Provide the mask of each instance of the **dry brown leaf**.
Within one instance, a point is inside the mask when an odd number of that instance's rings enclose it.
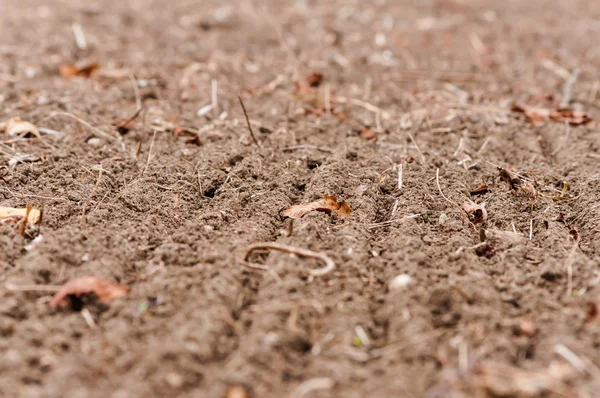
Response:
[[[320,86],[323,81],[324,77],[322,73],[318,72],[314,72],[308,76],[307,79],[307,84],[311,87],[315,88]]]
[[[39,138],[40,137],[40,133],[37,127],[33,124],[29,122],[23,120],[19,117],[14,117],[1,123],[0,124],[0,130],[6,132],[9,136],[26,135],[33,135]]]
[[[474,189],[469,192],[471,196],[482,195],[488,192],[489,192],[487,184],[484,181],[483,183]]]
[[[467,214],[470,221],[474,224],[485,224],[487,221],[487,211],[485,208],[485,201],[481,204],[477,204],[473,202],[469,201],[463,204],[462,208]]]
[[[360,131],[360,136],[368,141],[376,141],[378,136],[377,132],[369,127],[363,127]]]
[[[281,216],[296,219],[302,218],[306,214],[312,211],[318,211],[330,214],[334,211],[338,211],[338,216],[340,219],[348,216],[352,211],[345,201],[338,203],[337,198],[328,194],[326,194],[323,199],[312,202],[306,204],[294,205],[283,211]]]
[[[512,107],[512,111],[516,112],[520,112],[525,114],[532,125],[536,126],[540,126],[544,124],[548,119],[551,113],[550,109],[544,108],[540,108],[528,106],[521,104],[515,103]]]
[[[349,206],[346,201],[342,201],[344,202],[341,202],[338,212],[338,218],[341,219],[342,219],[350,215],[352,212],[351,208]]]
[[[584,112],[575,111],[570,109],[563,109],[550,113],[549,117],[551,121],[564,123],[567,122],[572,125],[586,125],[591,123],[595,120],[588,114]]]
[[[562,123],[567,122],[572,125],[583,125],[594,124],[594,120],[588,113],[577,111],[570,109],[563,109],[553,110],[546,108],[534,107],[516,103],[512,105],[512,111],[517,112],[524,113],[532,125],[537,126],[541,126],[548,120],[555,122]]]
[[[84,65],[78,66],[75,64],[63,64],[59,66],[59,70],[61,74],[64,78],[70,79],[74,77],[78,77],[89,78],[93,75],[96,70],[100,68],[100,65],[97,63],[89,63]]]
[[[27,212],[27,208],[18,208],[4,207],[0,206],[0,221],[7,219],[14,219],[16,222],[26,216]],[[29,213],[27,217],[27,222],[30,224],[35,224],[40,221],[41,214],[40,210],[32,208]]]
[[[92,276],[87,276],[74,279],[68,282],[62,287],[60,291],[55,294],[49,304],[52,309],[63,307],[69,304],[70,296],[74,296],[78,297],[84,295],[93,293],[101,303],[107,304],[116,299],[126,295],[128,291],[127,287],[115,283],[104,279]]]

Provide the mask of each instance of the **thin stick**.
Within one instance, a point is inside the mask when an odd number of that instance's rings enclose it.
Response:
[[[218,82],[216,79],[212,79],[211,82],[211,105],[213,113],[215,117],[218,115]]]
[[[572,296],[573,280],[572,282],[573,276],[572,259],[579,245],[580,241],[579,234],[565,261],[565,268],[567,269],[568,277],[567,296]]]
[[[401,162],[398,166],[398,189],[400,193],[402,191],[403,183],[403,165]]]
[[[335,383],[331,378],[313,378],[303,382],[299,385],[295,389],[292,394],[292,398],[301,398],[316,390],[328,390],[332,389]]]
[[[440,168],[436,169],[436,183],[439,191],[442,197],[449,203],[457,207],[461,212],[462,214],[462,209],[458,204],[447,197],[444,194],[441,189],[439,179],[439,169]]]
[[[87,47],[87,43],[85,35],[82,28],[80,24],[76,23],[72,23],[72,30],[75,40],[77,47],[81,50],[85,50]]]
[[[146,165],[143,171],[142,172],[142,176],[143,176],[148,168],[152,158],[153,148],[155,140],[156,134],[156,129],[153,133],[153,135],[149,150],[149,152]]]
[[[82,210],[82,225],[84,229],[86,226],[86,214],[85,216],[87,206],[93,197],[101,181],[103,170],[104,169],[100,166],[98,177],[96,182],[90,194],[84,203]]]
[[[85,308],[81,311],[81,314],[87,324],[90,328],[91,329],[95,329],[97,326],[89,309]]]
[[[275,243],[256,243],[258,244],[253,244],[248,247],[243,261],[248,261],[249,257],[254,251],[263,249],[274,250],[295,254],[299,256],[319,259],[327,265],[322,268],[308,271],[310,275],[317,276],[322,276],[329,273],[335,269],[335,263],[325,254],[281,244]]]
[[[113,141],[117,140],[117,138],[109,134],[94,126],[82,119],[72,113],[56,111],[51,113],[45,117],[39,122],[40,124],[44,121],[53,118],[61,116],[66,117],[73,119],[77,121],[91,130],[98,135],[107,139]]]
[[[239,101],[243,110],[247,124],[249,130],[254,143],[259,147],[260,147],[260,145],[256,138],[252,129],[251,125],[246,108],[241,97],[242,96],[238,96]]]
[[[5,288],[10,291],[25,292],[48,292],[50,293],[57,292],[63,287],[58,285],[18,285],[10,283],[6,283]]]
[[[332,102],[343,104],[349,104],[361,107],[365,109],[374,113],[380,113],[383,119],[391,119],[391,114],[383,109],[376,106],[367,102],[357,99],[353,98],[339,97],[332,98]]]
[[[138,110],[133,118],[137,117],[138,114],[142,107],[141,95],[140,94],[139,88],[136,77],[133,73],[130,73],[129,76],[133,86],[134,94],[136,102],[136,109]]]
[[[420,150],[414,138],[410,132],[408,132],[408,134],[411,140],[414,144],[416,149],[418,152],[423,163],[427,163],[425,158],[421,151]]]
[[[329,84],[326,84],[324,88],[324,99],[325,111],[327,115],[331,115],[331,88]]]
[[[533,218],[530,218],[530,226],[529,239],[531,242],[533,235]]]
[[[572,90],[573,86],[576,82],[580,73],[580,69],[576,69],[569,77],[565,82],[563,86],[563,92],[561,101],[559,106],[561,109],[565,109],[569,107],[569,104],[572,98]]]
[[[304,149],[305,150],[317,150],[323,152],[329,153],[333,153],[333,150],[329,148],[325,147],[321,147],[305,144],[307,145],[300,145],[288,146],[281,149],[284,151],[288,151]]]

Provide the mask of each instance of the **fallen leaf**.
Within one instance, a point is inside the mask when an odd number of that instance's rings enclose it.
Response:
[[[487,211],[485,208],[485,201],[481,204],[477,204],[473,202],[469,201],[463,204],[462,208],[467,214],[470,221],[474,224],[485,224],[487,221]]]
[[[586,125],[591,123],[595,120],[588,114],[584,112],[576,111],[569,109],[563,109],[550,113],[549,117],[551,121],[564,123],[567,122],[571,125]]]
[[[514,103],[511,110],[515,112],[519,112],[524,113],[527,117],[530,123],[535,126],[540,126],[544,124],[548,119],[551,113],[550,109],[527,106],[522,104]]]
[[[368,141],[376,141],[378,136],[377,132],[369,127],[364,126],[360,131],[360,136]]]
[[[128,291],[127,287],[115,283],[104,279],[92,276],[87,276],[74,279],[68,282],[62,287],[60,291],[55,294],[49,304],[51,308],[55,309],[69,304],[71,296],[78,297],[88,294],[94,294],[101,303],[107,304],[116,299],[126,295]]]
[[[33,124],[29,122],[23,120],[19,117],[14,117],[4,122],[0,123],[0,130],[5,132],[11,136],[15,136],[23,134],[22,136],[33,135],[39,138],[40,137],[40,133],[37,127]]]
[[[314,72],[307,77],[307,82],[309,86],[315,88],[320,86],[323,81],[324,77],[322,73],[318,72]]]
[[[509,170],[499,167],[498,166],[498,170],[500,175],[500,179],[505,182],[509,185],[510,189],[516,191],[520,185],[521,181],[520,177],[514,173],[509,171]]]
[[[489,192],[488,187],[486,183],[483,183],[474,189],[469,192],[471,196],[482,195],[488,192]]]
[[[18,208],[4,207],[0,206],[0,221],[4,221],[6,219],[14,219],[15,222],[21,219],[26,216],[27,212],[27,208]],[[32,208],[29,213],[27,217],[27,222],[30,224],[35,224],[39,222],[41,215],[40,210]]]
[[[350,215],[352,212],[351,208],[349,206],[346,201],[342,201],[338,210],[338,218],[341,219],[342,219]]]
[[[337,198],[328,194],[326,194],[323,199],[312,202],[306,204],[294,205],[283,211],[281,216],[296,219],[302,218],[304,215],[312,211],[320,211],[329,214],[333,211],[338,211],[338,217],[341,219],[347,217],[352,211],[345,201],[338,203]]]
[[[523,113],[527,116],[530,123],[535,126],[540,126],[549,120],[555,122],[562,123],[567,122],[572,125],[583,125],[594,124],[594,119],[587,113],[570,109],[559,109],[553,110],[548,108],[534,107],[516,103],[512,105],[511,111]]]
[[[75,64],[63,64],[59,66],[59,70],[61,74],[64,78],[71,79],[75,77],[91,78],[96,70],[100,68],[100,65],[97,63],[89,63],[79,66]]]

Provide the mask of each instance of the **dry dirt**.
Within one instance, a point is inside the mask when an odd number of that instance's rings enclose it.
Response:
[[[567,99],[569,107],[600,118],[600,8],[592,1],[491,1],[301,0],[179,1],[138,0],[74,1],[6,0],[0,4],[0,121],[18,116],[44,128],[64,133],[19,138],[0,133],[0,206],[24,207],[28,203],[44,208],[44,219],[21,236],[17,226],[0,223],[0,397],[236,397],[230,386],[240,386],[251,397],[375,397],[600,396],[600,322],[588,312],[599,296],[600,132],[596,126],[547,121],[536,127],[510,106],[515,102],[550,108]],[[79,276],[97,276],[129,286],[130,294],[107,305],[84,299],[84,311],[50,309],[51,290]],[[245,262],[246,247],[258,242],[274,242],[325,253],[337,264],[334,273],[311,277],[307,271],[322,266],[318,261],[275,251],[255,253]],[[345,218],[314,211],[294,221],[280,217],[282,209],[322,198],[328,193],[346,201],[354,212]],[[60,64],[97,62],[101,67],[89,78],[66,79],[59,72]],[[488,220],[466,215],[461,208],[466,201],[485,205]],[[133,116],[138,98],[144,108],[124,135],[112,123]],[[244,100],[260,147],[252,142],[237,96]],[[410,274],[413,284],[390,289],[390,281],[398,274]],[[33,154],[39,160],[7,165],[16,154]],[[562,90],[576,69],[580,71],[569,99]],[[74,38],[73,23],[83,30],[86,48],[79,48]],[[502,179],[499,167],[518,174],[512,184]],[[206,109],[216,92],[217,108]],[[485,182],[486,191],[470,193]],[[397,188],[401,164],[402,190]]]

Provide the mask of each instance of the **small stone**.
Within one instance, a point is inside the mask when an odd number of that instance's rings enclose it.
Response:
[[[180,388],[183,384],[184,380],[183,376],[177,373],[168,373],[165,378],[166,381],[169,386],[175,389]]]
[[[443,226],[446,222],[448,220],[448,216],[444,213],[440,214],[438,222],[439,222],[439,225]]]
[[[392,291],[396,291],[401,290],[406,288],[410,285],[415,283],[416,282],[413,277],[407,274],[402,274],[395,276],[389,283],[389,290]]]
[[[100,146],[102,142],[101,141],[99,138],[94,137],[89,139],[88,138],[87,142],[89,145],[96,146]]]

